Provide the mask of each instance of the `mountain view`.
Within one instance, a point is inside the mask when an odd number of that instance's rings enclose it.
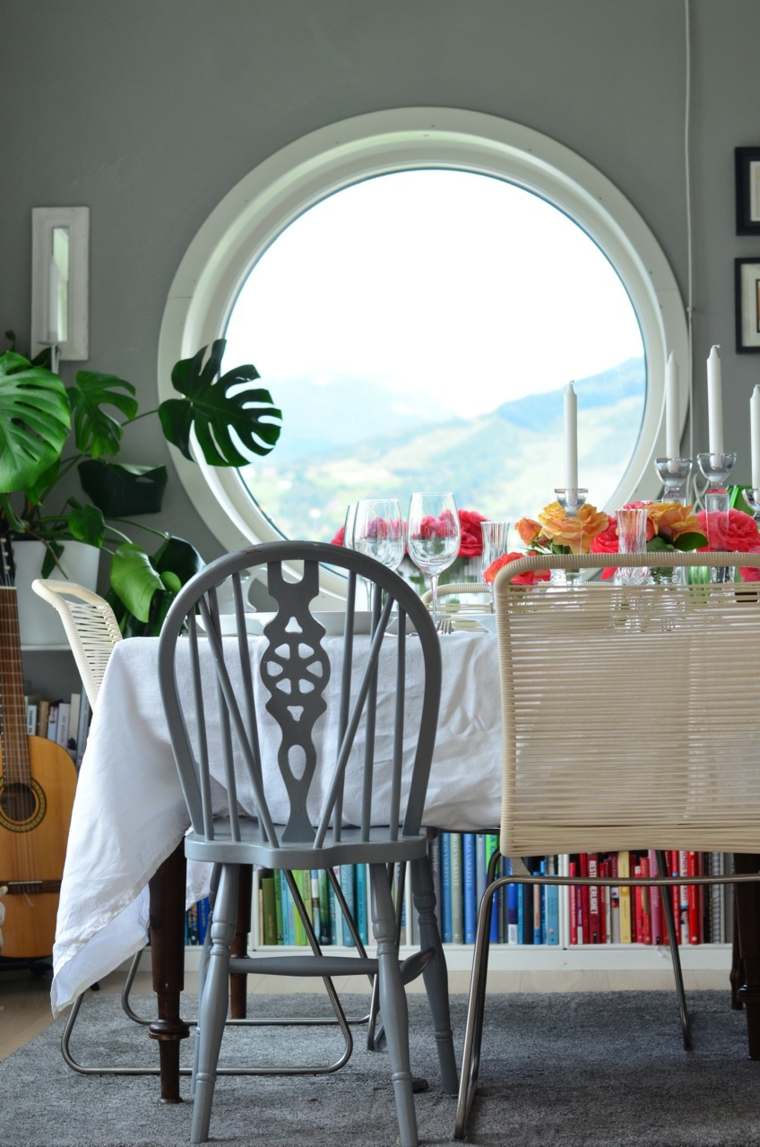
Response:
[[[294,380],[278,386],[275,396],[284,414],[282,439],[270,458],[240,471],[252,495],[284,536],[329,540],[343,522],[347,504],[359,498],[398,496],[404,513],[413,490],[453,490],[459,506],[513,521],[525,514],[532,515],[553,497],[554,488],[563,484],[563,389],[525,396],[469,419],[435,414],[428,401],[409,396],[400,408],[381,387],[341,381],[318,386]],[[600,507],[612,495],[636,444],[644,407],[647,370],[643,358],[632,358],[593,376],[577,380],[579,438],[579,481],[589,489],[589,500]]]

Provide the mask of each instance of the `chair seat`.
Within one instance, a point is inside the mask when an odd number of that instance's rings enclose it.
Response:
[[[330,868],[343,864],[390,863],[409,861],[426,856],[427,840],[425,835],[401,836],[395,841],[389,839],[389,828],[375,827],[369,830],[369,841],[362,841],[360,828],[343,828],[340,842],[328,842],[316,850],[310,841],[282,842],[285,826],[275,825],[281,847],[274,848],[261,840],[261,830],[257,820],[250,818],[240,819],[240,841],[232,840],[227,817],[214,819],[214,840],[209,840],[191,830],[185,836],[185,853],[188,859],[217,863],[248,864],[277,869]]]

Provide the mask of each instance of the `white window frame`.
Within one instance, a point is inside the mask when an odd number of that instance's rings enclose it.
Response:
[[[657,239],[633,205],[607,177],[580,156],[552,138],[517,123],[482,113],[446,108],[402,108],[366,114],[323,128],[291,143],[258,165],[225,196],[196,234],[180,264],[170,288],[159,335],[158,388],[160,399],[171,397],[171,365],[222,335],[242,284],[262,253],[294,219],[324,198],[345,187],[372,176],[425,167],[464,170],[501,178],[538,194],[571,217],[598,244],[617,271],[629,295],[640,324],[647,362],[647,396],[639,439],[624,475],[607,503],[613,507],[633,498],[655,498],[660,488],[652,460],[664,451],[664,370],[667,353],[672,351],[679,366],[678,427],[681,433],[687,416],[690,390],[688,333],[685,312],[675,276]],[[191,463],[172,447],[173,460],[188,495],[214,534],[228,550],[281,537],[258,507],[237,471],[208,467],[196,450],[197,463]],[[340,594],[345,581],[325,570],[322,588]],[[546,492],[537,491],[537,503],[550,500],[555,479],[548,475]],[[540,507],[525,506],[529,515]]]

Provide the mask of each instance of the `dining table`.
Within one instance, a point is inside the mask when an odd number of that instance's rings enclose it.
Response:
[[[150,941],[156,1016],[147,1029],[159,1048],[161,1099],[179,1103],[179,1047],[190,1031],[181,1016],[180,997],[183,987],[185,909],[209,893],[210,865],[184,862],[183,839],[189,820],[176,769],[159,688],[157,638],[129,638],[115,645],[100,691],[79,776],[61,888],[54,953],[51,1001],[54,1015],[64,1010],[92,985],[121,965]],[[492,618],[442,637],[442,692],[437,738],[427,792],[424,823],[432,828],[466,832],[495,831],[499,821],[501,794],[501,720],[497,639]],[[760,1059],[760,884],[746,884],[737,889],[737,931],[731,980],[733,1005],[746,1008],[750,1057]],[[380,656],[374,782],[380,793],[389,782],[393,752],[395,653]],[[322,640],[333,669],[325,693],[327,712],[313,731],[319,762],[335,761],[338,733],[337,710],[343,638],[329,634]],[[286,819],[287,794],[276,764],[279,733],[274,722],[262,721],[260,733],[265,785],[273,818]],[[343,812],[344,823],[358,823],[364,742],[360,729],[352,752],[358,766],[347,770]],[[215,806],[225,806],[220,724],[211,704],[206,714]],[[413,712],[424,687],[421,659],[408,642],[407,703]],[[309,812],[317,816],[331,776],[326,764],[316,771],[309,796]],[[176,666],[180,694],[190,687],[189,640],[180,638]],[[360,676],[369,654],[370,636],[358,634],[354,646],[354,665]],[[256,814],[252,790],[241,776],[237,795],[243,813]],[[736,855],[738,871],[758,871],[760,856]],[[248,639],[254,668],[267,642],[254,633]],[[257,711],[263,714],[268,694],[254,672]],[[411,765],[415,736],[408,721],[404,749]]]

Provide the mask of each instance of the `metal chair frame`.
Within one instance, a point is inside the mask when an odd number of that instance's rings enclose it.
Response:
[[[495,851],[489,863],[486,886],[478,910],[476,933],[454,1133],[457,1140],[466,1138],[472,1107],[476,1096],[480,1069],[492,908],[494,893],[511,884],[522,884],[550,886],[655,888],[666,889],[685,885],[710,886],[721,884],[739,886],[760,881],[760,873],[668,877],[664,854],[657,849],[657,877],[572,877],[531,874],[527,870],[496,878],[496,865],[501,854]],[[556,568],[601,567],[610,564],[610,555],[584,555],[580,557],[551,555],[547,557],[522,558],[509,564],[498,574],[495,586],[496,611],[498,616],[512,577],[525,572]],[[677,995],[681,1036],[684,1049],[691,1050],[692,1039],[671,896],[662,896]],[[760,568],[760,554],[701,553],[697,554],[657,553],[657,566],[713,566],[722,569],[739,565]],[[651,554],[628,555],[614,555],[615,565],[636,568],[651,564]],[[502,849],[504,845],[505,828],[502,821]]]

